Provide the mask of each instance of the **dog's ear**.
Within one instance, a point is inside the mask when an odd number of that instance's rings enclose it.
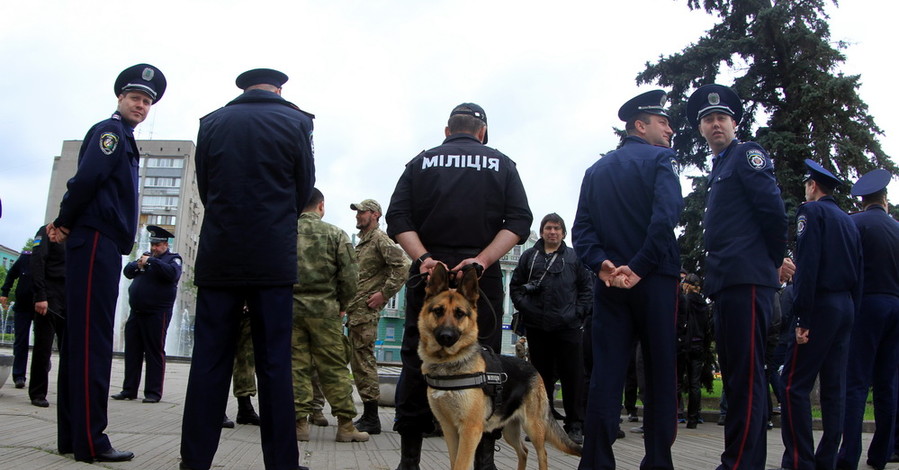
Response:
[[[436,295],[449,289],[448,280],[448,274],[446,268],[442,263],[438,263],[433,269],[428,278],[428,281],[426,289],[426,294],[428,297]]]
[[[476,306],[479,296],[478,277],[478,273],[476,269],[472,268],[473,269],[465,269],[460,286],[458,290],[469,302],[472,306]]]

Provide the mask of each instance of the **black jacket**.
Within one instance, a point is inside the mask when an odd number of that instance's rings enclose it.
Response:
[[[137,260],[128,263],[123,270],[124,277],[133,280],[129,288],[129,303],[132,310],[145,314],[164,313],[170,313],[176,298],[178,282],[182,273],[182,259],[179,254],[167,251],[158,257],[149,257],[143,271],[139,269]]]
[[[549,331],[581,328],[584,319],[591,310],[593,299],[593,281],[591,273],[585,268],[574,251],[563,242],[557,252],[558,256],[546,270],[551,256],[547,257],[544,251],[544,242],[541,238],[534,246],[523,253],[510,281],[510,293],[514,306],[521,312],[525,327]],[[540,287],[536,293],[527,293],[526,283],[539,281]]]
[[[15,281],[18,279],[15,292],[16,296],[16,301],[13,308],[16,312],[34,312],[34,306],[32,288],[31,253],[27,252],[23,252],[10,268],[5,281],[0,291],[0,295],[4,297],[8,297]]]

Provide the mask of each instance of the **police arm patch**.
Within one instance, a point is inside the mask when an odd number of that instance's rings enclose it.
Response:
[[[807,224],[807,219],[805,215],[800,215],[797,220],[797,236],[801,236],[804,232],[806,228]]]
[[[749,164],[753,169],[757,170],[761,170],[767,166],[767,159],[761,151],[757,149],[752,149],[747,151],[747,157]]]
[[[119,141],[119,137],[115,134],[110,132],[105,133],[101,134],[99,142],[100,148],[102,152],[106,155],[110,155],[114,153],[117,147]]]

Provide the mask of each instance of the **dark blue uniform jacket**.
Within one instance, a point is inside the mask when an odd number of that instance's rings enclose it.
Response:
[[[67,191],[62,200],[59,214],[53,225],[71,228],[80,225],[95,229],[111,239],[122,254],[130,253],[133,246],[138,220],[138,176],[139,154],[133,135],[133,129],[123,122],[117,111],[112,117],[96,124],[87,132],[79,152],[77,173],[67,182]]]
[[[794,314],[797,318],[797,325],[803,328],[809,328],[816,311],[816,294],[821,293],[849,292],[854,300],[857,312],[860,307],[863,270],[863,258],[861,242],[858,230],[848,215],[841,210],[832,196],[825,196],[817,201],[809,202],[801,205],[797,212],[797,246],[796,261],[797,269],[794,279]]]
[[[634,273],[642,277],[654,274],[678,276],[680,269],[679,249],[675,239],[674,230],[684,206],[678,177],[673,168],[675,153],[670,148],[655,146],[636,136],[627,136],[621,147],[605,155],[587,170],[582,183],[576,218],[572,228],[572,235],[575,250],[593,273],[597,273],[605,260],[611,260],[616,266],[628,265]]]
[[[18,312],[34,312],[34,303],[32,291],[33,287],[32,281],[31,260],[31,253],[22,253],[10,268],[7,274],[6,279],[2,287],[0,287],[0,296],[8,297],[14,283],[18,278],[18,283],[15,290],[16,296],[16,301],[13,309]]]
[[[133,280],[129,288],[129,301],[131,309],[137,312],[149,314],[171,312],[176,297],[177,287],[182,271],[182,258],[176,253],[167,251],[158,257],[149,257],[144,270],[139,270],[137,260],[128,263],[123,270],[125,277]]]
[[[850,217],[858,228],[864,249],[864,275],[863,290],[864,294],[885,294],[899,297],[899,223],[887,214],[882,205],[871,205],[863,212],[854,214]]]
[[[196,152],[196,166],[199,194],[205,209],[196,264],[195,283],[199,286],[227,286],[244,285],[267,286],[291,285],[297,282],[296,228],[298,216],[310,196],[315,180],[312,140],[313,124],[312,115],[304,112],[275,93],[259,89],[248,91],[218,110],[201,119]],[[240,247],[239,254],[235,254],[235,247]]]
[[[425,247],[432,251],[444,251],[448,249],[469,249],[476,252],[489,245],[499,231],[505,229],[517,234],[522,242],[528,238],[532,217],[526,195],[514,162],[499,151],[481,144],[475,137],[468,134],[455,134],[446,138],[442,145],[423,152],[408,163],[394,191],[385,217],[388,235],[394,238],[400,233],[416,231]]]
[[[709,188],[706,213],[703,221],[706,252],[705,269],[705,293],[711,297],[723,288],[743,284],[759,285],[779,288],[780,284],[777,271],[781,264],[785,253],[788,221],[775,177],[773,165],[766,152],[756,142],[741,142],[734,140],[728,148],[714,158],[712,170],[709,177]]]

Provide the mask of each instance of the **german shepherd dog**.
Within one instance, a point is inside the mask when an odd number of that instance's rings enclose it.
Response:
[[[449,287],[449,274],[444,265],[438,264],[431,274],[426,289],[426,297],[418,322],[420,337],[418,353],[423,362],[422,373],[429,379],[428,399],[431,410],[441,425],[449,452],[451,470],[468,470],[472,468],[476,449],[484,433],[502,428],[505,439],[515,450],[518,457],[518,470],[525,470],[527,455],[522,429],[527,434],[536,450],[540,470],[547,470],[546,440],[567,454],[581,456],[582,447],[571,440],[550,414],[547,396],[541,376],[528,362],[512,357],[498,355],[486,349],[485,354],[495,354],[502,369],[503,382],[499,409],[494,409],[495,400],[486,394],[484,388],[436,389],[430,384],[434,379],[447,381],[460,376],[472,377],[487,372],[487,362],[482,354],[483,349],[478,342],[477,301],[479,297],[478,279],[476,269],[466,270],[457,290]]]

